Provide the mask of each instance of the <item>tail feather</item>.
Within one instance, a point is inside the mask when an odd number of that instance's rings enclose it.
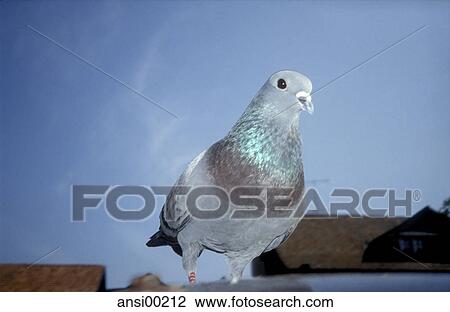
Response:
[[[169,245],[178,255],[182,256],[182,250],[176,238],[169,237],[165,235],[161,231],[157,231],[154,235],[151,236],[149,240],[146,244],[146,246],[151,247],[155,247]]]
[[[146,244],[149,247],[156,247],[160,246],[169,245],[169,243],[167,239],[164,235],[164,234],[159,231],[158,231],[153,235],[151,236],[149,240]]]

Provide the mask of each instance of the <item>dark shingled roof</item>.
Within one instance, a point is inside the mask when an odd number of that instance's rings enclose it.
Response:
[[[363,261],[372,262],[405,262],[405,255],[409,256],[411,261],[419,261],[423,263],[437,263],[450,264],[450,251],[448,247],[450,246],[450,218],[447,214],[438,212],[429,207],[425,207],[415,215],[396,227],[371,241],[364,252]]]
[[[372,239],[400,224],[405,219],[395,218],[362,218],[341,217],[333,219],[321,219],[315,218],[302,220],[293,234],[288,241],[277,249],[279,256],[288,268],[295,268],[307,263],[310,267],[317,268],[342,268],[359,267],[365,247]]]
[[[404,222],[407,218],[377,218],[340,216],[335,218],[307,217],[303,219],[288,240],[276,249],[262,255],[253,261],[253,275],[271,275],[276,274],[321,271],[346,271],[387,270],[450,270],[450,265],[432,263],[425,265],[415,262],[363,262],[363,254],[369,243],[374,239],[398,226]]]
[[[105,289],[104,280],[104,267],[97,265],[44,265],[4,264],[0,266],[0,291],[100,291]]]

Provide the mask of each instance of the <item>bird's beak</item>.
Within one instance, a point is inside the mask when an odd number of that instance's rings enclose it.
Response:
[[[299,91],[296,95],[296,97],[300,105],[302,110],[306,110],[308,113],[312,114],[314,110],[314,108],[310,94],[304,91]]]

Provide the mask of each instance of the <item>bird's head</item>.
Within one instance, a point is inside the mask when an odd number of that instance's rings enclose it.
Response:
[[[288,70],[283,70],[273,74],[266,82],[259,91],[252,102],[252,110],[257,110],[266,117],[288,123],[297,119],[301,111],[306,111],[312,114],[314,109],[311,98],[312,84],[309,78],[297,72]]]
[[[312,84],[309,78],[297,72],[288,70],[282,70],[271,75],[255,96],[247,108],[231,130],[230,135],[237,138],[256,136],[263,137],[268,134],[273,133],[289,133],[298,128],[299,115],[303,110],[313,114],[313,105],[311,100]]]
[[[285,109],[289,109],[292,105],[297,111],[305,110],[312,114],[313,112],[313,105],[311,99],[312,83],[307,77],[295,71],[284,70],[276,73],[271,76],[263,88],[264,92],[268,94],[270,99],[271,96],[275,105],[280,104],[278,106],[289,103]]]

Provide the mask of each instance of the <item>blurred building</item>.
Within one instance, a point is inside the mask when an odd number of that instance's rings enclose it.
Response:
[[[0,267],[0,291],[100,291],[105,290],[105,271],[103,266],[93,265],[38,265],[2,264]]]
[[[402,223],[391,230],[377,237],[370,242],[364,252],[363,261],[368,262],[395,262],[416,261],[427,263],[441,263],[450,264],[450,219],[447,214],[436,212],[427,206],[411,218]]]
[[[276,249],[263,254],[252,262],[252,270],[254,275],[271,275],[293,273],[324,272],[392,271],[441,270],[450,271],[449,259],[450,235],[450,219],[446,214],[440,213],[426,207],[411,218],[377,218],[340,216],[335,218],[315,216],[305,217],[288,240]]]

